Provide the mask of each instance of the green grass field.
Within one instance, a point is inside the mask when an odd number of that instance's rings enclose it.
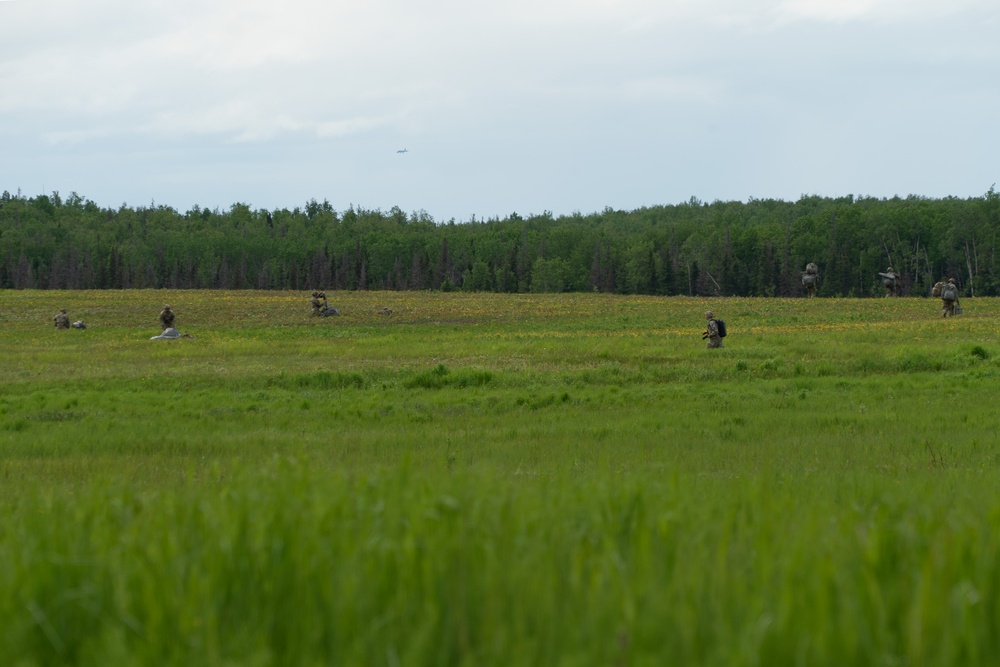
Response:
[[[0,665],[651,665],[994,665],[1000,653],[1000,419],[994,406],[1000,371],[1000,299],[968,299],[961,317],[941,320],[939,302],[929,299],[707,299],[565,295],[358,292],[329,294],[342,318],[310,318],[306,292],[121,291],[117,292],[0,291]],[[707,351],[700,337],[707,307],[729,324],[725,349]],[[194,339],[150,342],[163,303],[173,304],[178,328]],[[90,328],[57,332],[51,319],[61,306]]]

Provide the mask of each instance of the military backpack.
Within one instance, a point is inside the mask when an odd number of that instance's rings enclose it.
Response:
[[[726,325],[724,321],[719,319],[716,319],[718,334],[720,338],[724,338],[727,334],[726,329]]]
[[[957,288],[954,284],[950,283],[943,287],[941,292],[941,296],[944,301],[957,301]]]

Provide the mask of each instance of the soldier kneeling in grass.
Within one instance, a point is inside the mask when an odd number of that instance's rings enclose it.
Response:
[[[313,291],[311,296],[310,303],[312,311],[312,316],[319,316],[321,311],[324,306],[324,301],[320,299],[320,292],[316,291]]]
[[[159,316],[159,320],[163,331],[164,330],[174,327],[175,317],[172,307],[169,305],[165,305]]]
[[[328,305],[325,292],[313,292],[313,296],[311,300],[312,310],[313,316],[327,317],[330,316],[339,316],[340,312],[335,308]]]

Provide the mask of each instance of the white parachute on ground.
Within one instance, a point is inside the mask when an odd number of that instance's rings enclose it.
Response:
[[[174,340],[182,338],[194,338],[189,334],[182,334],[174,328],[171,327],[166,329],[159,335],[151,337],[151,340]]]

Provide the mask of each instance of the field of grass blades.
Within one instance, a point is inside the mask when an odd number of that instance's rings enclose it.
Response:
[[[137,291],[116,292],[0,291],[0,665],[706,665],[994,665],[1000,650],[1000,419],[994,406],[1000,373],[1000,299],[967,299],[962,316],[942,321],[938,302],[928,299],[771,299],[363,292],[327,294],[342,318],[310,318],[307,292]],[[726,348],[706,351],[700,335],[708,308],[728,322]],[[185,340],[151,341],[162,304],[172,303]],[[51,318],[63,306],[89,329],[55,331]]]

